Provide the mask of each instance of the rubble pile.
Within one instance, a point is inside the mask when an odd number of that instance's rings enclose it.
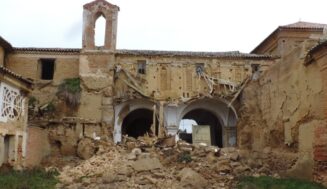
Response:
[[[96,154],[85,160],[81,160],[78,164],[65,166],[60,171],[58,188],[120,188],[214,188],[235,188],[239,176],[252,175],[250,176],[271,175],[277,177],[279,176],[270,169],[269,165],[255,159],[249,159],[249,153],[235,148],[220,148],[203,144],[194,145],[181,141],[175,142],[172,137],[159,140],[155,138],[145,137],[139,137],[137,140],[132,138],[126,138],[123,144],[117,145],[106,143],[99,143],[99,146],[85,147],[85,149],[97,149]],[[83,159],[87,158],[90,154],[81,153]],[[266,151],[265,157],[269,157],[270,151]],[[85,144],[90,144],[88,140]]]

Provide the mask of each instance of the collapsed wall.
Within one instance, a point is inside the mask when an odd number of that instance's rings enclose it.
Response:
[[[279,160],[280,162],[287,161],[287,154],[293,154],[297,156],[297,162],[290,162],[292,168],[284,171],[286,175],[310,179],[314,179],[318,181],[327,183],[326,167],[322,166],[326,165],[327,157],[326,108],[327,91],[325,67],[326,62],[305,65],[305,42],[301,46],[293,47],[290,53],[282,56],[279,62],[274,65],[268,70],[257,80],[253,81],[244,89],[242,97],[242,106],[240,112],[240,120],[237,127],[238,131],[238,144],[240,148],[249,149],[255,151],[261,151],[268,147],[279,153],[286,155]]]

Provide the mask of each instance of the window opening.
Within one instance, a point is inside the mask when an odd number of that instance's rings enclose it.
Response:
[[[54,71],[55,59],[41,59],[41,79],[44,80],[52,80],[54,75]]]
[[[197,63],[196,66],[196,73],[199,75],[204,72],[204,63]]]
[[[138,60],[137,65],[138,63],[138,73],[141,74],[146,74],[146,61],[144,60]]]

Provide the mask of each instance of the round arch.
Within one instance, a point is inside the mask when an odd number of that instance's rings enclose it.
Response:
[[[226,101],[219,99],[213,99],[205,98],[203,99],[199,99],[181,107],[179,111],[179,114],[177,122],[179,126],[182,119],[190,118],[196,121],[200,125],[210,125],[210,128],[212,144],[222,147],[229,146],[236,146],[236,125],[238,117],[234,108],[233,107],[229,107]]]
[[[113,135],[115,144],[116,143],[121,142],[122,138],[122,134],[127,134],[132,131],[132,135],[137,136],[137,133],[142,133],[137,131],[133,131],[133,128],[131,128],[126,130],[126,125],[130,125],[128,127],[134,125],[138,123],[144,123],[149,124],[150,114],[152,115],[153,113],[153,108],[155,105],[155,103],[151,101],[144,99],[133,99],[135,100],[131,100],[118,104],[114,106],[115,116],[114,127],[114,131]],[[145,128],[141,128],[141,130],[145,130],[148,131],[145,126]],[[123,125],[125,126],[123,129]],[[142,113],[143,111],[144,115]]]

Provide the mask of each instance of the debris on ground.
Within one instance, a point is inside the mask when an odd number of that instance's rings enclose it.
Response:
[[[267,175],[279,177],[275,170],[270,169],[269,165],[260,160],[259,156],[270,158],[271,151],[260,154],[254,154],[258,157],[249,158],[249,153],[243,152],[235,148],[220,148],[203,144],[195,145],[182,141],[175,142],[170,140],[169,137],[165,139],[159,139],[148,137],[140,137],[136,139],[125,136],[124,143],[119,145],[97,141],[97,146],[92,146],[88,140],[81,140],[86,144],[87,148],[81,148],[78,153],[81,158],[78,163],[73,164],[69,164],[61,168],[59,177],[60,183],[55,187],[60,188],[88,188],[92,189],[103,188],[165,188],[219,188],[223,189],[236,188],[238,176],[263,176]],[[98,149],[92,157],[88,157],[91,153],[94,149]]]

